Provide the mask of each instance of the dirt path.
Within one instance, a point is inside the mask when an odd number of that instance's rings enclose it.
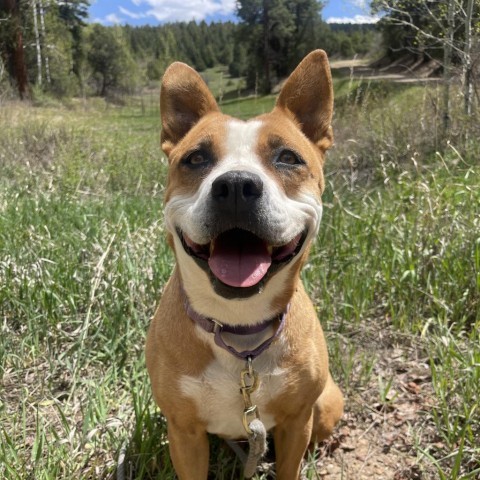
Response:
[[[332,439],[323,445],[317,462],[319,478],[327,480],[436,480],[438,477],[430,462],[419,459],[418,445],[434,445],[438,440],[429,412],[434,398],[431,382],[431,373],[421,343],[413,337],[406,336],[402,337],[386,328],[380,335],[372,333],[371,339],[375,346],[362,338],[358,354],[376,351],[377,359],[371,378],[366,386],[356,387],[354,378],[352,387],[346,399],[346,413],[341,425]]]
[[[416,60],[411,57],[403,57],[394,62],[384,65],[380,64],[376,65],[365,59],[335,60],[330,63],[332,70],[336,71],[346,76],[351,76],[358,79],[381,80],[389,80],[398,83],[435,82],[440,80],[438,73],[441,65],[435,60],[426,61],[422,60]]]

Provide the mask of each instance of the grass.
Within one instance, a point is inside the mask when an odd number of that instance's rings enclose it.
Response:
[[[319,240],[305,272],[306,281],[312,291],[316,291],[320,313],[326,326],[336,337],[330,343],[334,368],[347,394],[365,384],[372,372],[372,355],[358,354],[358,338],[349,339],[353,330],[360,328],[385,328],[392,325],[399,332],[414,334],[420,338],[429,362],[435,399],[429,413],[435,427],[436,446],[425,446],[423,453],[431,459],[433,449],[442,459],[433,463],[446,478],[476,478],[480,471],[480,414],[479,410],[480,376],[480,263],[479,172],[473,168],[457,171],[455,176],[436,168],[421,175],[411,171],[396,179],[395,184],[362,192],[360,200],[358,193],[338,195],[328,206]],[[379,378],[379,401],[384,401],[391,384]],[[458,460],[458,467],[450,469],[450,462]],[[395,342],[402,343],[400,336]]]
[[[165,162],[159,149],[159,111],[152,97],[128,100],[124,106],[113,106],[98,100],[51,107],[2,106],[0,113],[0,473],[2,479],[115,478],[120,455],[127,478],[174,478],[165,435],[165,422],[152,402],[143,357],[143,344],[148,323],[174,261],[165,244],[162,217],[162,195],[165,182]],[[343,81],[339,88],[336,130],[339,147],[328,156],[324,223],[303,277],[318,306],[319,315],[328,333],[332,368],[348,399],[371,382],[375,382],[377,402],[395,402],[390,376],[376,376],[376,330],[389,328],[395,341],[418,341],[430,367],[433,396],[424,417],[436,434],[425,439],[420,425],[411,425],[418,438],[418,461],[436,470],[438,479],[477,479],[480,466],[480,233],[480,176],[473,155],[447,145],[440,157],[433,148],[438,139],[424,138],[425,121],[433,122],[428,99],[436,97],[435,90],[415,87],[396,89],[356,84],[348,88]],[[213,440],[211,479],[239,478],[238,463],[220,442]],[[251,98],[224,101],[225,112],[244,118],[270,110],[275,97]],[[314,457],[305,466],[305,478],[317,478]],[[413,103],[424,105],[415,119],[411,113]],[[374,342],[364,344],[368,330]]]
[[[201,74],[210,89],[219,102],[221,102],[225,100],[234,98],[238,100],[241,96],[242,92],[245,88],[245,80],[241,78],[232,78],[228,71],[228,68],[224,66],[218,66],[206,70]]]

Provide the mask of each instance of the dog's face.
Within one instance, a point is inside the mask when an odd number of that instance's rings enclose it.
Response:
[[[217,104],[200,76],[188,66],[176,62],[167,71],[163,79],[161,97],[162,129],[162,147],[170,160],[165,210],[166,224],[185,288],[190,295],[201,285],[207,297],[220,299],[248,299],[267,290],[271,299],[293,289],[296,277],[319,226],[322,210],[320,199],[324,183],[322,169],[324,153],[332,143],[331,122],[333,98],[330,73],[324,52],[316,51],[304,59],[283,87],[273,111],[245,122],[220,113]]]

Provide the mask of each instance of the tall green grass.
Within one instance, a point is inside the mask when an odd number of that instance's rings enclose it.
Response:
[[[427,332],[433,319],[452,325],[458,330],[470,330],[480,322],[479,294],[480,216],[479,173],[473,168],[457,169],[454,176],[441,166],[419,174],[414,171],[406,171],[400,176],[389,177],[389,185],[366,187],[358,197],[358,191],[343,191],[331,185],[327,192],[325,222],[306,274],[308,281],[314,282],[321,278],[323,288],[319,295],[321,303],[325,305],[327,318],[334,318],[336,314],[343,318],[360,320],[368,316],[382,315],[390,318],[394,326],[420,334]],[[374,274],[365,276],[365,271]],[[363,279],[359,286],[358,278]]]
[[[419,338],[429,362],[435,399],[428,407],[427,417],[435,427],[437,438],[436,446],[423,444],[418,452],[434,463],[442,479],[476,478],[480,472],[480,384],[479,380],[480,370],[480,215],[480,173],[474,168],[458,169],[453,175],[441,166],[419,175],[414,171],[407,171],[399,177],[391,177],[387,186],[350,190],[345,187],[338,189],[331,185],[328,191],[322,230],[304,273],[305,281],[317,300],[320,318],[332,336],[330,343],[332,366],[348,395],[371,377],[375,352],[370,350],[376,332],[394,327],[399,336],[399,344],[413,341],[401,338],[402,333]],[[362,352],[357,345],[366,341],[367,351]]]
[[[119,469],[129,478],[174,478],[168,454],[164,420],[152,402],[143,357],[143,344],[149,321],[174,261],[165,244],[162,217],[162,196],[167,166],[160,152],[158,108],[153,102],[135,99],[120,108],[99,101],[38,109],[8,104],[0,113],[0,477],[8,479],[109,478]],[[441,479],[475,478],[480,467],[480,426],[478,402],[480,395],[480,236],[480,178],[474,155],[448,146],[437,156],[433,140],[421,135],[422,122],[432,113],[425,106],[415,118],[410,108],[436,92],[417,87],[388,90],[378,97],[375,85],[358,94],[358,85],[342,86],[335,123],[338,147],[328,154],[324,222],[303,276],[328,333],[332,368],[347,395],[372,380],[376,355],[362,345],[362,331],[389,327],[400,336],[419,339],[429,361],[435,395],[425,417],[438,433],[435,444],[419,441],[417,456],[436,468]],[[233,455],[213,439],[211,478],[237,478],[241,470]],[[224,101],[224,111],[243,118],[270,110],[274,97],[252,98]],[[315,459],[306,465],[305,475],[315,479]]]

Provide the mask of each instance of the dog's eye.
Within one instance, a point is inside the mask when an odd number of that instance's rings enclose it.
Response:
[[[195,151],[186,157],[182,162],[185,165],[192,168],[197,168],[205,166],[210,163],[210,159],[209,155],[202,151]]]
[[[288,165],[290,166],[304,164],[303,160],[302,160],[293,152],[289,150],[283,150],[278,156],[276,160],[276,164]]]

